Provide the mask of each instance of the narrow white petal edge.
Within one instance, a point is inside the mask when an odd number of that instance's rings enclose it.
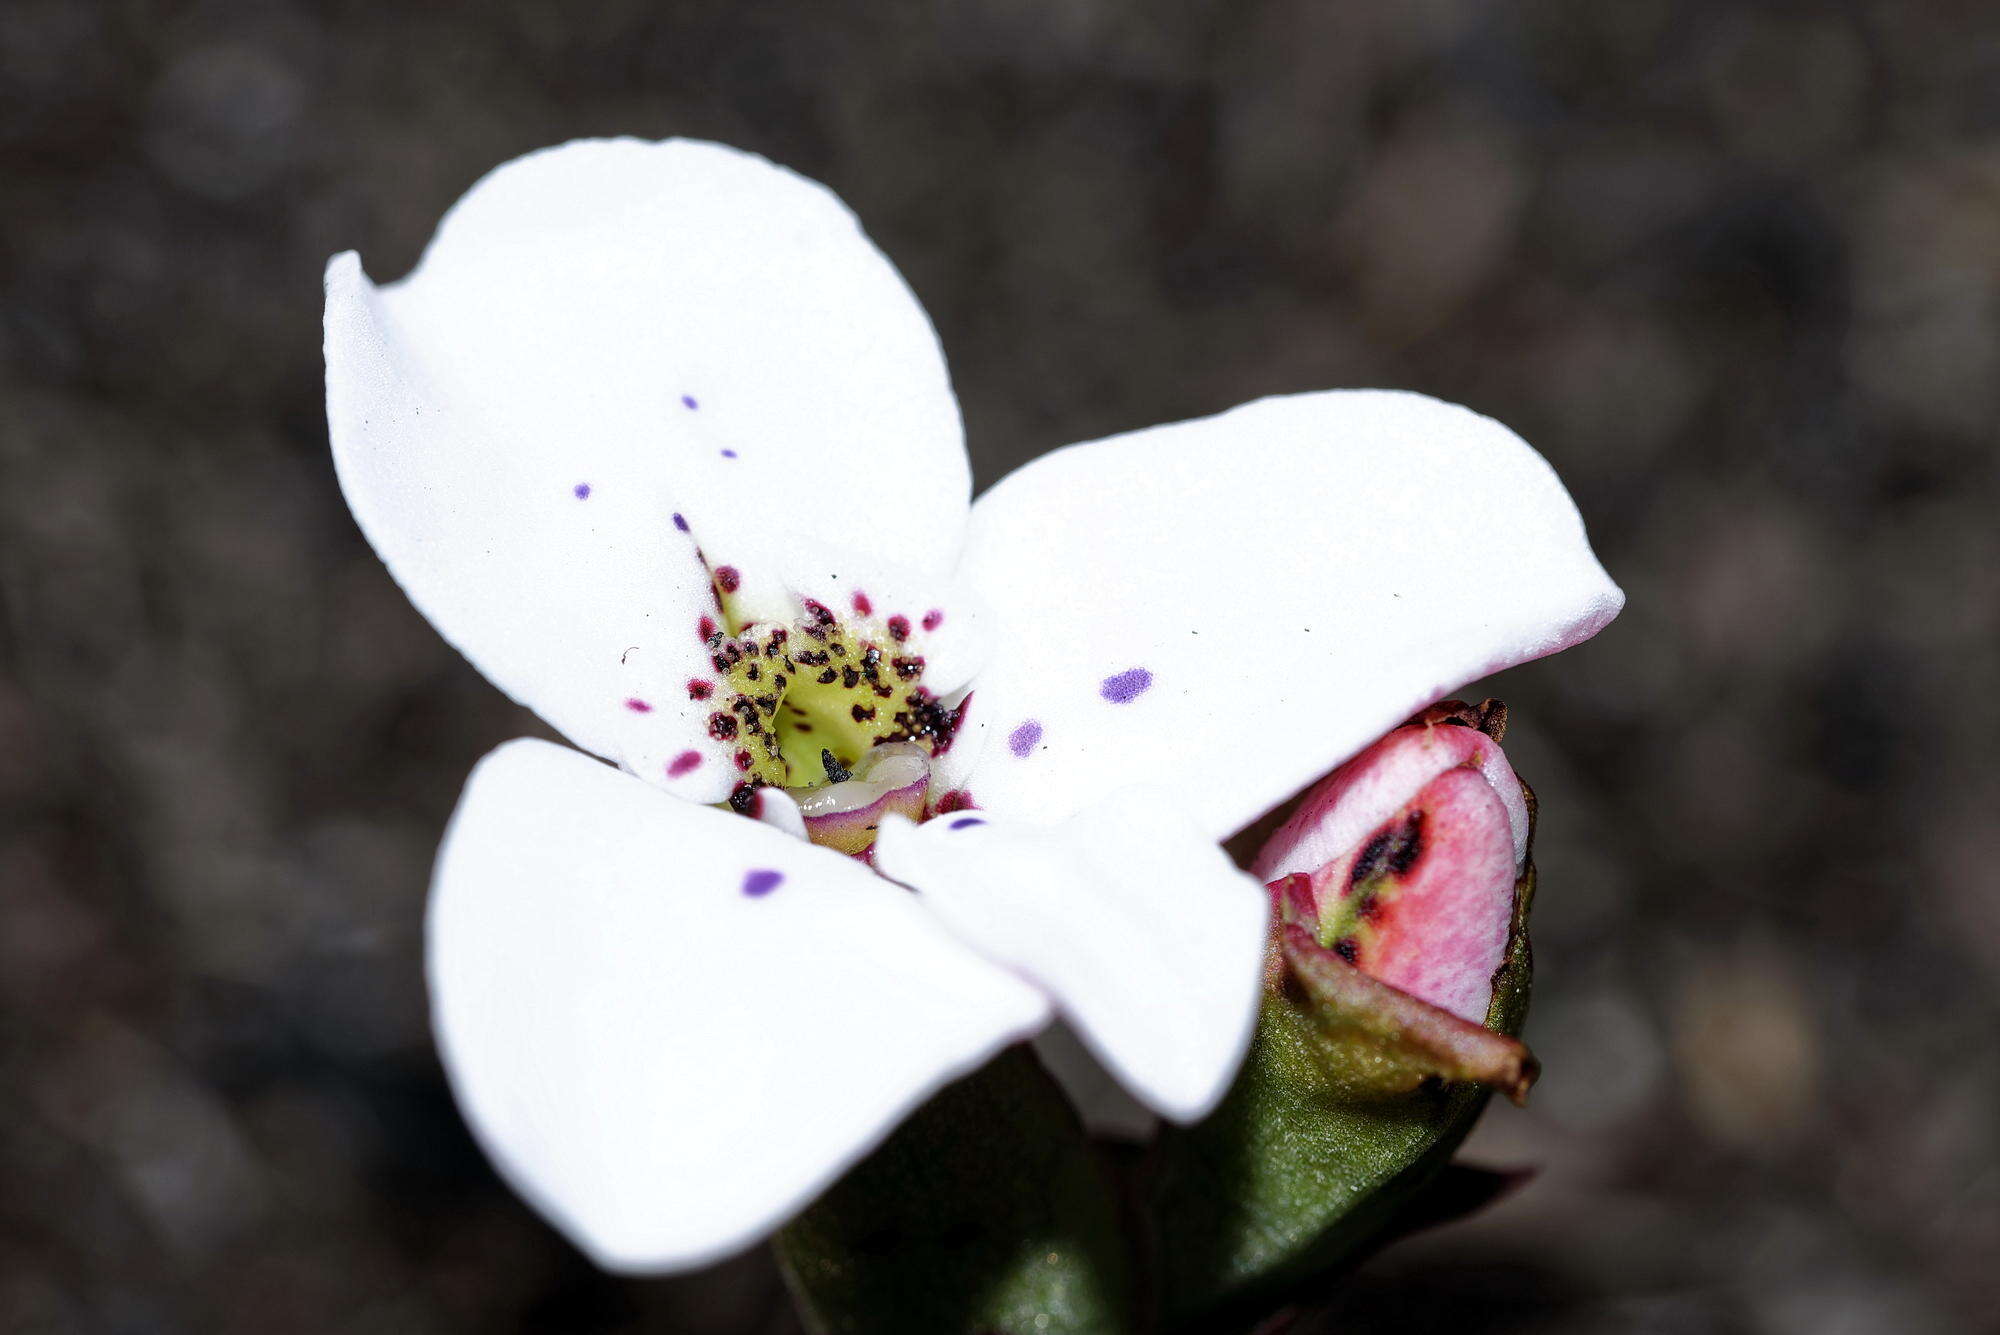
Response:
[[[958,944],[906,892],[854,862],[744,818],[677,800],[566,748],[520,740],[497,749],[474,770],[440,853],[428,919],[429,969],[438,1046],[467,1121],[510,1183],[605,1268],[653,1273],[695,1267],[732,1253],[784,1223],[935,1089],[1046,1024],[1049,1004],[1037,991]]]
[[[1003,654],[977,681],[977,706],[944,774],[986,809],[1031,819],[1057,820],[1134,775],[1169,784],[1213,839],[1238,830],[1422,707],[1471,680],[1585,640],[1614,618],[1624,599],[1594,558],[1575,507],[1546,462],[1508,429],[1469,410],[1410,393],[1349,390],[1260,400],[1221,415],[1058,450],[1017,471],[977,501],[962,574],[987,599]]]
[[[713,678],[699,625],[720,612],[690,536],[677,528],[663,479],[620,467],[587,435],[556,443],[519,435],[499,405],[435,378],[351,253],[335,258],[327,270],[326,336],[328,415],[337,473],[349,505],[372,546],[421,613],[491,681],[578,743],[696,801],[718,801],[735,781],[725,748],[704,735],[708,707],[689,697],[688,682]]]
[[[1268,922],[1268,896],[1159,791],[1126,788],[1067,822],[1049,827],[1005,820],[979,810],[949,814],[917,826],[897,819],[886,822],[875,847],[876,864],[885,874],[915,888],[924,904],[970,946],[1046,989],[1092,1053],[1142,1102],[1168,1119],[1188,1123],[1210,1112],[1232,1080],[1255,1024]]]

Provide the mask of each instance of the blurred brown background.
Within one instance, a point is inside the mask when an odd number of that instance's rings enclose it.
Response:
[[[1543,1175],[1488,1216],[1408,1243],[1363,1271],[1328,1321],[1342,1331],[1887,1333],[2000,1329],[2000,830],[1995,829],[2000,580],[1995,411],[2000,392],[2000,19],[1988,5],[1654,3],[1145,5],[1132,0],[411,7],[8,0],[0,8],[0,1005],[0,1330],[24,1332],[791,1331],[763,1259],[668,1283],[598,1276],[497,1184],[456,1119],[426,1038],[418,932],[429,858],[463,775],[482,751],[533,726],[450,652],[403,601],[344,513],[325,451],[318,320],[324,258],[356,246],[381,278],[407,269],[442,211],[484,170],[527,149],[584,134],[702,135],[758,150],[835,186],[929,304],[952,361],[982,484],[1052,446],[1298,388],[1407,385],[1480,407],[1519,428],[1566,477],[1631,608],[1598,643],[1506,678],[1516,761],[1544,797],[1537,1012],[1529,1033],[1548,1069],[1529,1111],[1495,1110],[1473,1153]]]

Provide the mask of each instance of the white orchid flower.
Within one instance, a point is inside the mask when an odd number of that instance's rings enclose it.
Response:
[[[786,1221],[935,1089],[1062,1016],[1124,1088],[1164,1117],[1198,1119],[1226,1090],[1255,1020],[1269,900],[1217,844],[1454,686],[1589,637],[1622,605],[1552,470],[1514,434],[1475,413],[1404,392],[1307,393],[1053,452],[971,502],[961,423],[935,334],[911,292],[831,192],[759,158],[710,143],[575,142],[498,168],[456,205],[409,278],[377,288],[349,252],[327,269],[327,408],[340,483],[362,529],[415,606],[490,679],[582,748],[515,740],[478,764],[442,843],[428,917],[429,970],[438,1045],[469,1124],[512,1184],[605,1267],[658,1272],[727,1255]]]

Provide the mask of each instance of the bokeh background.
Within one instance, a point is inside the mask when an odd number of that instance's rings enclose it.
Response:
[[[1475,405],[1522,430],[1566,477],[1631,608],[1600,641],[1497,682],[1516,710],[1510,750],[1543,796],[1535,1044],[1548,1069],[1529,1110],[1495,1109],[1468,1152],[1541,1175],[1486,1216],[1414,1239],[1366,1267],[1323,1320],[1339,1331],[1898,1333],[2000,1330],[2000,844],[1995,687],[2000,685],[2000,18],[1988,4],[1251,2],[1203,7],[1120,0],[403,5],[7,0],[0,12],[0,1319],[6,1332],[794,1331],[761,1255],[672,1282],[598,1276],[495,1181],[457,1119],[427,1039],[418,936],[429,859],[465,771],[486,748],[537,726],[482,682],[408,608],[346,517],[326,455],[318,327],[323,260],[353,246],[382,278],[408,269],[441,212],[488,167],[579,134],[702,135],[755,149],[834,185],[928,303],[953,364],[981,483],[1056,445],[1302,388],[1403,385]]]

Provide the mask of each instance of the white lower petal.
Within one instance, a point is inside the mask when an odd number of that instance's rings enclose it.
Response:
[[[1046,1023],[1047,1003],[1037,991],[957,944],[901,889],[850,860],[733,814],[682,802],[562,747],[524,740],[499,748],[474,771],[440,854],[427,929],[434,1019],[441,1052],[467,1120],[510,1182],[603,1266],[660,1272],[699,1265],[739,1249],[786,1221],[933,1090]]]
[[[1221,415],[1055,451],[1011,475],[977,501],[962,574],[989,604],[1001,653],[977,681],[975,705],[942,777],[987,809],[1036,820],[1078,812],[1095,794],[1134,780],[1169,784],[1212,838],[1241,828],[1413,713],[1468,681],[1581,641],[1610,621],[1624,601],[1592,555],[1577,511],[1549,466],[1506,427],[1464,409],[1412,394],[1357,390],[1261,400]]]
[[[1187,1123],[1205,1115],[1226,1090],[1249,1040],[1260,992],[1269,898],[1258,884],[1235,869],[1217,846],[1162,793],[1122,789],[1066,823],[1042,827],[972,810],[940,816],[919,827],[897,819],[885,823],[874,854],[882,872],[919,890],[921,900],[966,943],[1046,989],[1093,1054],[1143,1102],[1166,1117]]]

